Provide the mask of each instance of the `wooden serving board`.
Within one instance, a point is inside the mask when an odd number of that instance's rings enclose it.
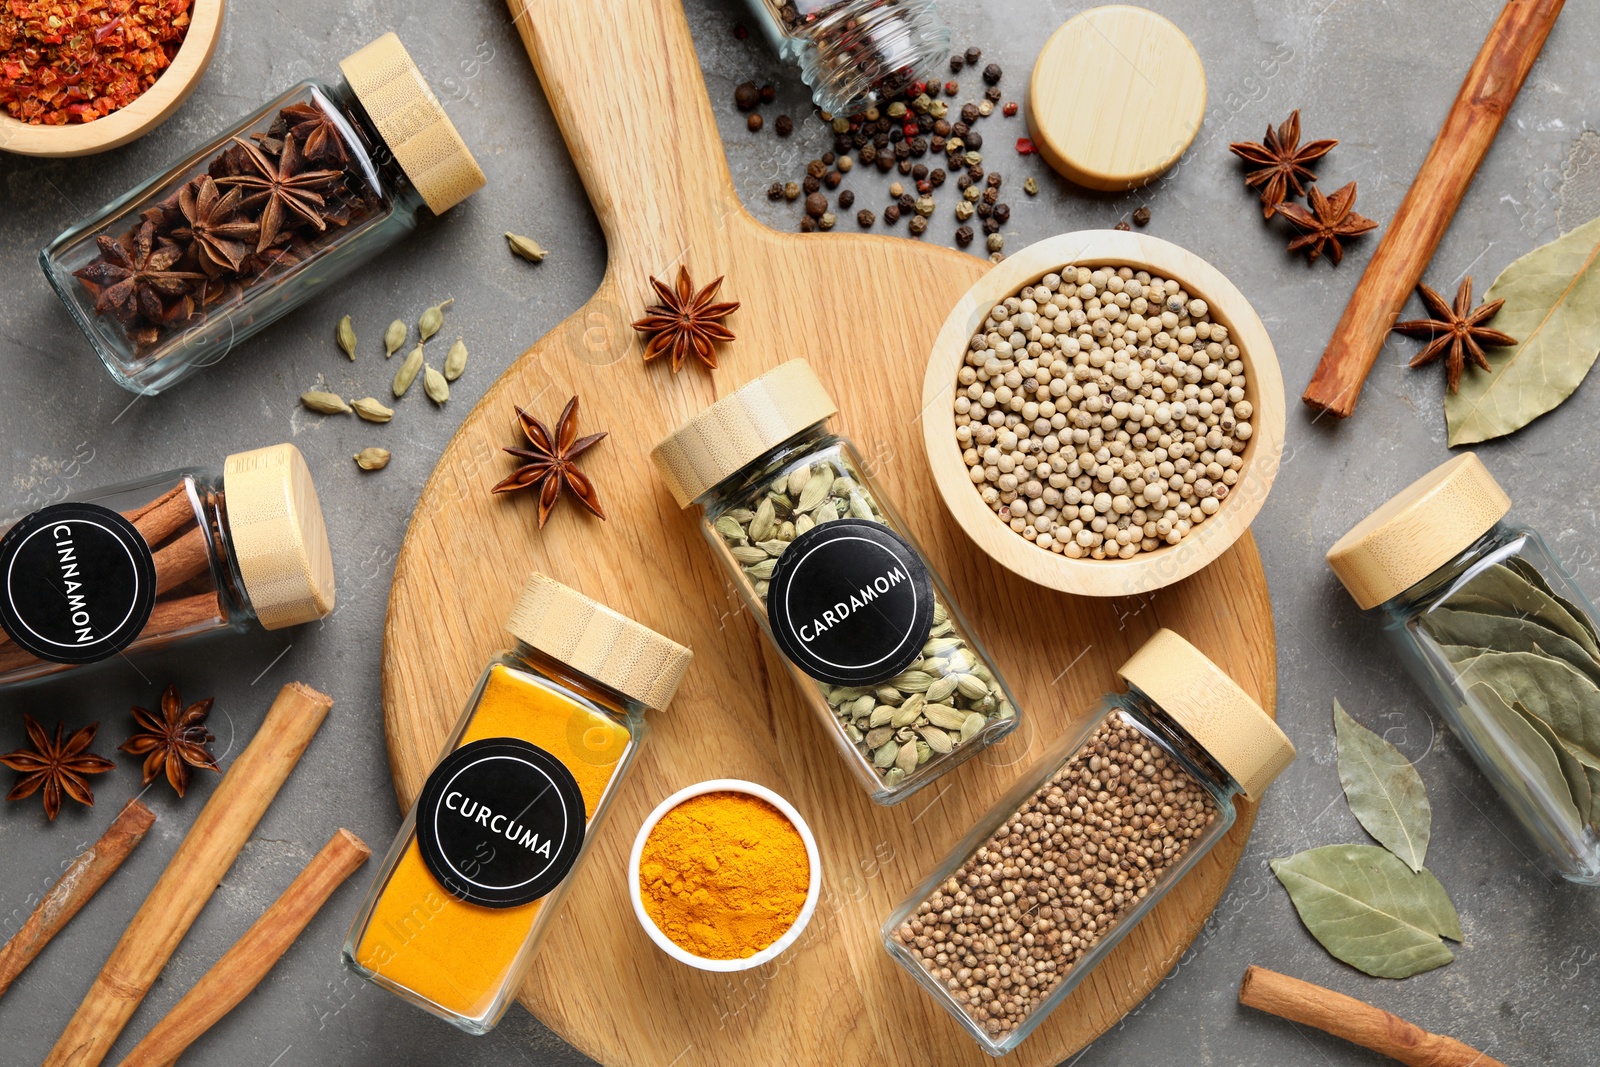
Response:
[[[607,1066],[875,1063],[878,1067],[989,1060],[882,949],[881,921],[1054,736],[1116,684],[1114,669],[1160,624],[1177,630],[1210,655],[1270,710],[1275,698],[1275,644],[1260,559],[1248,535],[1202,574],[1139,599],[1080,599],[1053,592],[1014,577],[968,543],[942,509],[922,453],[917,408],[925,359],[946,311],[988,265],[973,256],[904,239],[850,234],[784,235],[765,229],[743,210],[732,185],[685,18],[674,0],[511,0],[514,14],[609,242],[610,266],[595,297],[522,355],[465,420],[424,489],[397,564],[385,631],[383,686],[391,765],[402,804],[412,803],[485,659],[508,642],[500,629],[527,573],[537,568],[694,648],[695,661],[671,708],[662,713],[521,993],[523,1002],[567,1041]],[[836,426],[854,437],[911,523],[1017,694],[1025,724],[1014,736],[896,808],[876,807],[853,780],[696,530],[654,475],[648,450],[687,417],[780,361],[807,356],[840,404]],[[817,835],[824,865],[824,898],[808,931],[792,950],[760,972],[720,976],[689,970],[658,951],[633,919],[624,873],[633,835],[654,804],[679,787],[713,777],[741,777],[768,785],[795,803]],[[1218,901],[1248,837],[1255,810],[1246,806],[1235,829],[1007,1062],[1055,1065],[1117,1022],[1171,969]],[[611,431],[584,459],[610,517],[603,523],[568,499],[538,531],[534,496],[492,497],[488,489],[510,470],[514,404],[552,420],[570,395],[582,396],[580,432]],[[630,325],[648,301],[647,275],[669,278],[682,262],[700,284],[725,274],[724,298],[742,301],[714,375],[693,364],[674,377],[663,360],[645,366]]]

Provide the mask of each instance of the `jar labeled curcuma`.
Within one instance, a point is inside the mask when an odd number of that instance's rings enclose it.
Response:
[[[1446,462],[1395,496],[1345,535],[1327,553],[1328,562],[1357,603],[1386,634],[1408,670],[1505,801],[1522,830],[1566,879],[1583,884],[1600,884],[1600,647],[1593,608],[1537,532],[1503,522],[1512,502],[1479,459],[1468,452]]]
[[[655,447],[652,458],[681,506],[700,505],[703,530],[736,587],[786,660],[856,776],[878,803],[895,804],[1013,730],[1018,716],[1012,696],[907,529],[865,473],[857,449],[825,426],[837,409],[807,362],[796,360],[781,365],[710,407]]]
[[[1234,797],[1254,800],[1294,758],[1293,745],[1265,712],[1226,674],[1178,634],[1160,629],[1119,671],[1129,691],[1111,695],[1037,763],[886,921],[881,933],[886,948],[991,1055],[1004,1055],[1022,1042],[1095,966],[1226,833],[1236,820]]]

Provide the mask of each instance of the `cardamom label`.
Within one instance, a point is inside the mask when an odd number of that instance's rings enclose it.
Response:
[[[416,808],[415,831],[422,860],[439,884],[458,898],[485,907],[508,908],[530,903],[553,891],[569,873],[583,846],[587,818],[583,795],[571,771],[554,755],[526,741],[504,737],[478,740],[454,750],[436,766],[424,786]]]
[[[134,525],[121,514],[98,504],[73,502],[49,505],[22,518],[0,540],[0,625],[17,645],[41,659],[59,663],[84,664],[107,658],[125,649],[144,628],[152,613],[156,592],[156,572],[151,549]]]
[[[868,520],[842,518],[818,524],[794,539],[776,562],[765,599],[773,636],[782,653],[809,676],[830,685],[869,686],[896,676],[919,659],[933,623],[934,600],[930,572],[915,547],[883,524]]]

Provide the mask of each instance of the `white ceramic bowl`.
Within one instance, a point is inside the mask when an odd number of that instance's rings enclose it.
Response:
[[[677,961],[698,969],[715,972],[737,972],[759,967],[781,954],[800,937],[814,914],[820,896],[821,880],[820,858],[813,834],[797,810],[785,799],[766,787],[739,779],[717,779],[703,782],[682,789],[663,800],[644,821],[633,845],[628,868],[630,896],[638,921],[659,948]],[[806,900],[792,926],[773,944],[749,957],[736,959],[707,959],[688,952],[660,931],[644,908],[640,888],[640,860],[646,840],[664,815],[688,799],[711,792],[734,792],[746,794],[765,801],[782,813],[794,825],[805,845],[810,871]]]

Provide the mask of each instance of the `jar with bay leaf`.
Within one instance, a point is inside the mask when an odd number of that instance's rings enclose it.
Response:
[[[1328,562],[1357,603],[1386,631],[1409,671],[1474,758],[1531,839],[1569,881],[1600,885],[1600,646],[1593,607],[1537,532],[1503,521],[1512,503],[1479,458],[1468,452],[1444,463],[1394,497],[1341,538],[1327,553]]]
[[[652,457],[680,506],[700,505],[703,530],[738,591],[788,664],[855,775],[879,804],[895,804],[1013,730],[1018,714],[1011,694],[905,525],[866,473],[855,445],[826,426],[838,409],[806,361],[792,359],[707,408],[655,447]]]

